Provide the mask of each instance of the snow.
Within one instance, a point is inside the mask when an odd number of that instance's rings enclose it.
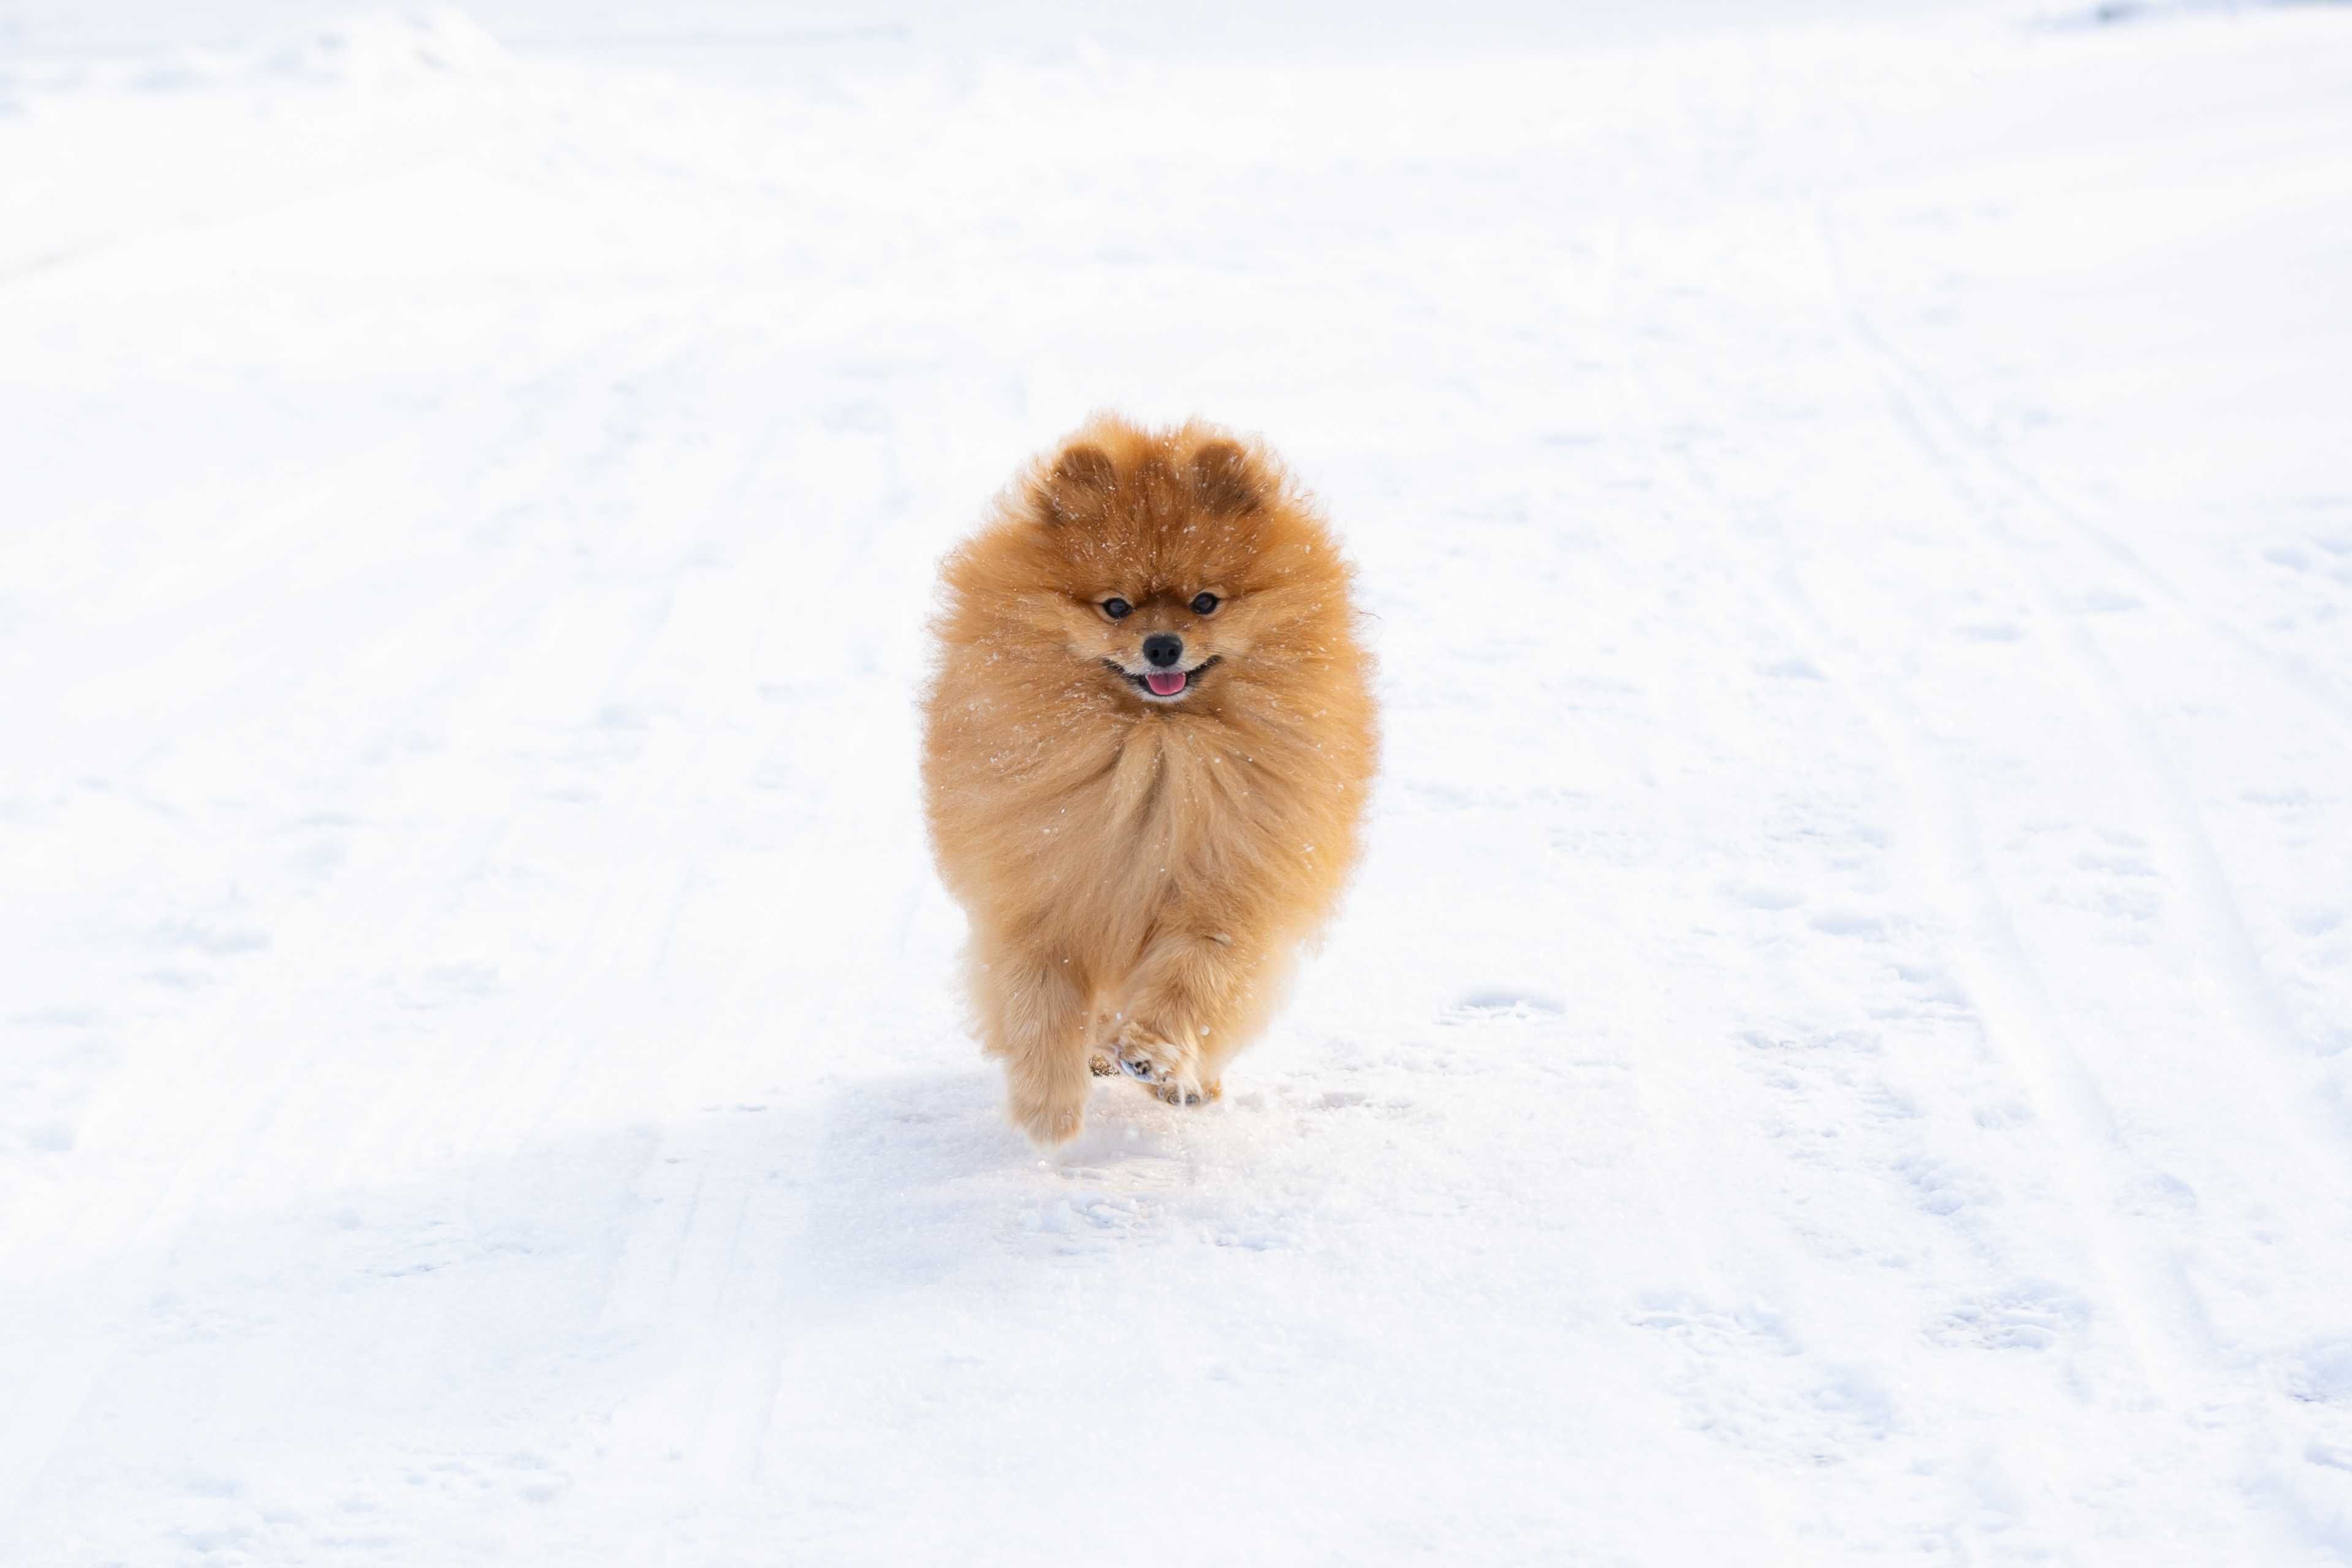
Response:
[[[0,0],[0,1560],[11,1563],[1460,1563],[2352,1562],[2352,13],[2337,8],[2018,9],[1463,6],[1454,29],[1211,9],[1099,24],[1047,5],[874,13],[502,4],[349,17],[249,0],[215,9]],[[1319,490],[1360,562],[1382,662],[1387,762],[1364,872],[1285,1016],[1203,1110],[1103,1085],[1083,1141],[1045,1159],[1011,1132],[953,994],[960,919],[930,872],[914,796],[914,705],[933,563],[1017,463],[1102,405],[1261,430]]]

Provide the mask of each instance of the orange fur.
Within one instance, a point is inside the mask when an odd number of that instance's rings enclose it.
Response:
[[[1349,567],[1312,501],[1265,448],[1198,424],[1152,432],[1104,415],[1033,466],[999,497],[984,526],[945,561],[936,664],[925,698],[924,782],[929,825],[941,875],[970,917],[969,973],[976,1025],[988,1052],[1004,1061],[1013,1119],[1042,1144],[1078,1132],[1091,1077],[1113,1058],[1173,1101],[1216,1095],[1224,1064],[1266,1024],[1298,948],[1328,918],[1353,866],[1378,744],[1370,660],[1357,639]],[[1183,638],[1182,666],[1195,669],[1179,700],[1155,701],[1128,671],[1149,672],[1142,639],[1170,632]],[[1116,621],[1101,606],[1115,595],[1134,608]],[[1203,591],[1223,596],[1207,616],[1191,607]]]

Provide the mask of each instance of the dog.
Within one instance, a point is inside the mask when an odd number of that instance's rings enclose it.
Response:
[[[1352,601],[1352,571],[1314,501],[1263,445],[1199,423],[1153,431],[1105,414],[1023,471],[996,500],[982,528],[944,560],[934,665],[923,698],[926,821],[942,879],[970,917],[966,961],[975,1033],[1005,1069],[1011,1119],[1041,1146],[1078,1134],[1094,1077],[1126,1074],[1176,1105],[1218,1098],[1224,1067],[1269,1021],[1299,950],[1330,917],[1355,865],[1379,749],[1373,673]]]

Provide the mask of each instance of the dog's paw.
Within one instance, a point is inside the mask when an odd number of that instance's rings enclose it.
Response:
[[[1200,1092],[1197,1055],[1189,1045],[1170,1038],[1159,1030],[1131,1022],[1122,1028],[1111,1046],[1120,1070],[1157,1089],[1172,1087],[1197,1096]]]
[[[1221,1081],[1213,1081],[1197,1087],[1188,1087],[1173,1082],[1148,1086],[1153,1095],[1164,1102],[1173,1105],[1193,1106],[1218,1100],[1222,1093]]]
[[[1095,1077],[1113,1077],[1119,1076],[1121,1069],[1111,1057],[1098,1050],[1088,1057],[1088,1067],[1090,1074]]]
[[[1012,1121],[1040,1148],[1050,1148],[1075,1139],[1083,1128],[1084,1117],[1082,1106],[1059,1104],[1045,1101],[1026,1102],[1017,1098],[1008,1107]]]

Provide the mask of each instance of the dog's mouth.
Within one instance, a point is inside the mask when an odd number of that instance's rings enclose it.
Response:
[[[1214,656],[1188,669],[1152,670],[1142,673],[1132,672],[1112,660],[1104,660],[1105,665],[1149,700],[1163,702],[1178,700],[1188,695],[1200,678],[1221,662],[1221,656]]]

